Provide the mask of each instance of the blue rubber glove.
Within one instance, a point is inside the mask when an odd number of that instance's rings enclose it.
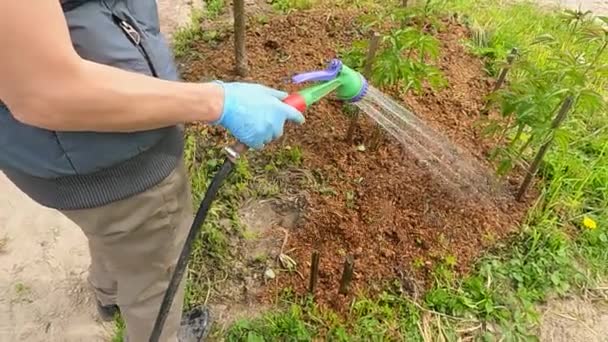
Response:
[[[225,128],[241,142],[255,149],[262,149],[264,145],[283,135],[284,124],[288,120],[300,124],[304,123],[304,116],[297,110],[281,101],[289,94],[259,84],[243,83],[232,83],[216,82],[224,87],[224,102],[223,111],[220,117],[215,123]]]

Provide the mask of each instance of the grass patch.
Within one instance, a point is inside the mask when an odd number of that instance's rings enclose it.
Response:
[[[197,53],[195,47],[195,42],[212,42],[221,39],[219,30],[203,30],[202,23],[206,20],[212,20],[218,17],[223,13],[225,6],[224,0],[208,0],[206,4],[206,10],[193,8],[189,23],[176,31],[173,36],[173,50],[175,58],[185,58],[193,56],[196,57]]]
[[[193,249],[189,266],[188,281],[186,287],[186,306],[189,307],[206,302],[212,286],[225,276],[230,263],[233,257],[231,241],[242,237],[243,231],[238,215],[238,211],[242,198],[248,195],[248,182],[253,178],[247,160],[243,158],[236,164],[233,172],[226,180],[214,203],[209,211],[207,219],[201,229],[201,234]],[[201,201],[215,174],[224,162],[225,155],[221,147],[222,143],[208,134],[207,130],[190,130],[186,136],[185,158],[190,175],[195,210]]]
[[[207,0],[205,1],[206,5],[206,16],[211,19],[215,18],[222,14],[224,10],[225,6],[225,1],[223,0]]]
[[[125,324],[122,318],[117,313],[117,316],[114,321],[115,325],[114,328],[114,333],[111,342],[123,342],[126,328]]]
[[[187,56],[193,52],[192,49],[195,42],[203,39],[203,31],[201,27],[201,23],[204,17],[204,12],[194,8],[191,15],[190,22],[186,26],[178,28],[178,29],[173,36],[173,51],[176,58],[182,58]]]
[[[246,232],[239,219],[239,209],[243,200],[257,198],[263,199],[279,195],[281,187],[279,183],[286,177],[284,173],[300,165],[302,158],[302,152],[298,147],[283,146],[270,153],[263,151],[250,151],[246,158],[239,159],[231,175],[227,178],[210,210],[207,218],[201,230],[201,234],[194,247],[189,266],[188,281],[186,287],[186,306],[190,307],[207,303],[211,290],[225,280],[230,273],[235,258],[239,258],[238,243],[259,238]],[[214,176],[224,162],[226,155],[222,147],[229,145],[222,135],[214,136],[208,128],[202,129],[200,127],[189,130],[186,138],[185,157],[190,176],[194,203],[197,208]]]
[[[293,10],[303,10],[312,8],[316,1],[314,0],[272,0],[271,3],[272,7],[277,11],[285,13],[289,12]]]

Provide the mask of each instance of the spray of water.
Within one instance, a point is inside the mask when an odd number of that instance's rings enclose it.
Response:
[[[426,168],[440,182],[460,192],[469,195],[473,194],[485,196],[496,192],[498,188],[498,182],[468,153],[455,145],[444,136],[427,125],[405,108],[375,88],[370,86],[368,93],[364,99],[357,103],[358,107],[372,118],[398,141],[403,144],[404,148],[418,160],[419,164]]]

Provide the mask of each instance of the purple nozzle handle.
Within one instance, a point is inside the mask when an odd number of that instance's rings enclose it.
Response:
[[[296,75],[291,80],[296,84],[312,81],[329,81],[335,79],[341,71],[343,65],[341,61],[337,59],[333,59],[329,66],[326,70],[309,72]]]

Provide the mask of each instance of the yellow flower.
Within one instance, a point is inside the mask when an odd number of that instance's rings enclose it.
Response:
[[[588,229],[593,230],[597,228],[597,224],[592,218],[585,216],[583,220],[583,225]]]

